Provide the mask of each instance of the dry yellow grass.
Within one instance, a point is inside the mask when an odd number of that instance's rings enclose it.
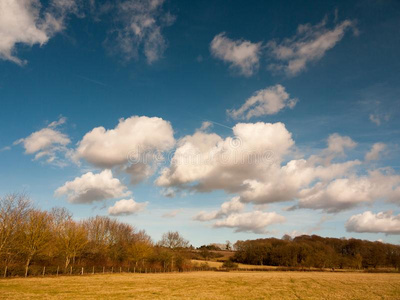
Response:
[[[194,272],[192,273],[137,274],[120,274],[43,278],[20,278],[0,280],[0,299],[6,299],[146,299],[400,299],[400,274],[335,273],[281,272]]]
[[[194,264],[196,264],[199,266],[202,264],[206,263],[211,267],[219,268],[222,267],[223,263],[221,262],[214,261],[196,260],[192,260],[190,261]],[[252,265],[242,264],[240,263],[238,264],[239,268],[248,269],[276,269],[277,267],[270,266]]]

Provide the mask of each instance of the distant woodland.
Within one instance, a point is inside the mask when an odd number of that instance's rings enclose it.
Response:
[[[293,239],[285,235],[282,239],[271,238],[239,241],[232,245],[228,242],[225,246],[205,245],[196,249],[177,232],[166,232],[159,242],[154,242],[144,230],[138,230],[130,225],[108,217],[98,216],[79,221],[74,220],[71,213],[64,208],[55,208],[50,211],[44,211],[34,207],[28,197],[22,194],[12,194],[0,198],[0,266],[6,276],[21,276],[38,275],[45,272],[53,274],[69,274],[83,272],[117,271],[122,269],[137,272],[156,271],[160,272],[174,270],[178,271],[189,270],[194,267],[190,259],[217,260],[223,256],[225,268],[236,267],[235,263],[256,265],[311,268],[350,268],[354,269],[377,268],[400,268],[400,246],[354,239],[325,238],[317,236],[300,236]],[[228,257],[221,255],[221,247],[227,250],[235,250]]]

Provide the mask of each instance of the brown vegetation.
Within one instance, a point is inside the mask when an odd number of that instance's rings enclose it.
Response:
[[[310,236],[303,235],[292,239],[286,237],[282,239],[277,239],[273,238],[241,241],[236,242],[235,246],[236,250],[233,260],[237,262],[248,264],[293,267],[334,268],[361,269],[376,268],[378,267],[400,269],[400,246],[377,242],[373,242],[355,239],[348,239],[326,238],[314,235]]]
[[[195,249],[177,232],[166,232],[158,243],[154,243],[144,230],[140,231],[132,226],[107,217],[98,216],[79,221],[73,220],[71,213],[63,208],[55,208],[48,212],[35,209],[25,195],[13,194],[0,198],[0,267],[5,277],[15,276],[72,274],[125,271],[136,272],[150,272],[181,271],[199,268],[204,271],[217,267],[211,261],[218,262],[217,269],[231,269],[243,268],[261,270],[250,265],[286,267],[286,270],[299,269],[362,269],[391,268],[392,270],[400,268],[400,246],[352,239],[323,238],[318,236],[302,236],[291,239],[287,237],[280,239],[273,238],[243,241],[239,241],[234,245],[235,251],[231,251],[232,246],[229,241],[222,247],[227,250],[221,250],[221,245],[205,245]],[[193,264],[191,260],[198,260]],[[274,269],[270,267],[266,271]]]
[[[193,272],[189,273],[147,274],[115,274],[79,276],[68,276],[48,278],[35,277],[31,278],[16,278],[5,280],[0,280],[0,294],[2,299],[160,299],[205,299],[209,300],[240,299],[379,299],[400,299],[400,274],[337,273],[333,272],[318,273],[310,272],[306,273],[302,272]]]
[[[182,270],[189,267],[190,262],[187,258],[188,242],[176,232],[167,232],[158,244],[154,244],[145,231],[138,231],[132,226],[107,217],[96,216],[82,221],[74,221],[71,214],[66,209],[56,208],[48,212],[35,209],[25,195],[13,194],[0,198],[0,266],[4,271],[4,276],[31,275],[48,274],[63,274],[81,273],[83,269],[90,270],[129,269],[139,272],[150,270]]]

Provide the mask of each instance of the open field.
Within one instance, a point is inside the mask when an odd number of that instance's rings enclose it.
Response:
[[[0,299],[7,299],[147,299],[400,299],[400,274],[333,273],[293,272],[194,272],[190,273],[140,274],[120,274],[42,278],[25,278],[4,279],[0,280]]]
[[[192,259],[191,262],[200,266],[202,264],[208,264],[209,267],[214,268],[218,268],[222,267],[223,263],[221,262],[210,260],[209,261],[203,260],[198,260]],[[238,263],[238,267],[240,268],[249,269],[275,269],[278,267],[270,266],[252,265]]]

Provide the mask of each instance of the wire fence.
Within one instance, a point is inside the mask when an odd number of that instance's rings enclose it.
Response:
[[[205,271],[226,272],[234,271],[247,272],[288,272],[292,271],[301,272],[360,272],[387,273],[399,273],[400,271],[396,269],[352,270],[343,270],[310,268],[298,267],[300,268],[291,267],[259,268],[243,268],[241,267],[237,268],[209,267],[205,266],[199,267],[189,267],[177,269],[154,267],[146,267],[106,266],[70,266],[66,268],[62,268],[59,266],[33,266],[29,268],[27,274],[25,268],[18,266],[10,267],[6,265],[3,269],[3,273],[0,278],[25,277],[68,276],[88,275],[111,274],[125,273],[136,274],[174,273],[201,272]]]
[[[59,266],[30,266],[27,272],[25,267],[17,266],[12,266],[14,267],[4,266],[3,271],[2,278],[19,277],[24,277],[67,276],[88,275],[128,273],[137,274],[168,273],[187,272],[216,271],[217,268],[211,267],[192,267],[176,269],[151,267],[143,267],[101,266],[70,266],[66,268],[63,268]]]

